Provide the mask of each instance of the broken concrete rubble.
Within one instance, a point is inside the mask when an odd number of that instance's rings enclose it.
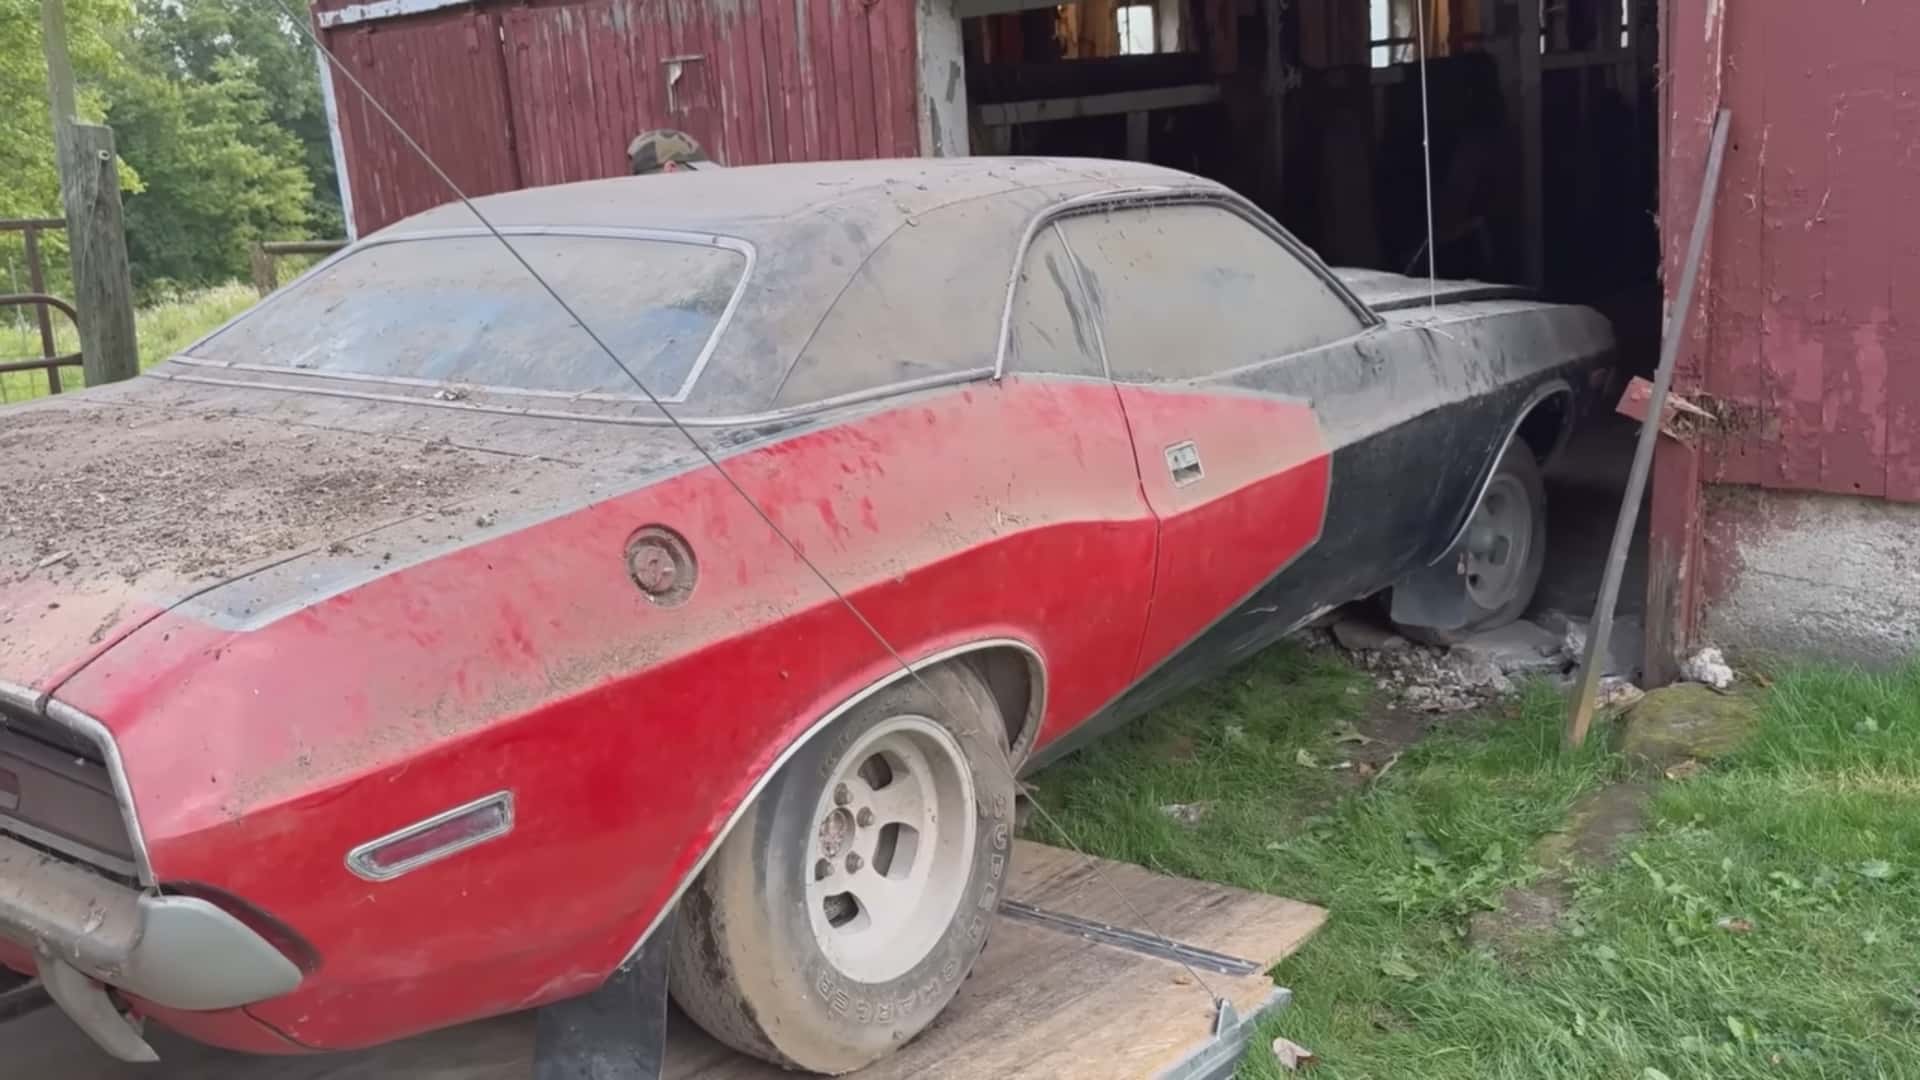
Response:
[[[1644,637],[1643,619],[1636,615],[1622,615],[1614,620],[1606,649],[1601,653],[1601,674],[1608,676],[1618,676],[1636,681],[1640,679]],[[1534,617],[1534,623],[1558,637],[1562,652],[1575,667],[1584,660],[1588,637],[1589,619],[1550,609]]]
[[[1734,679],[1734,674],[1720,649],[1709,646],[1701,649],[1688,659],[1682,668],[1682,672],[1689,680],[1707,685],[1721,692],[1729,689]]]

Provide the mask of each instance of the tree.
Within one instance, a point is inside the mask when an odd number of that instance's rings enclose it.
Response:
[[[306,35],[290,21],[279,0],[140,0],[136,35],[141,53],[171,69],[172,76],[210,84],[218,79],[217,67],[226,58],[239,57],[255,61],[251,80],[261,93],[269,123],[295,138],[313,188],[312,227],[331,236],[342,231],[335,165],[314,50]],[[305,9],[305,0],[293,6]]]
[[[248,244],[258,239],[337,235],[341,228],[331,150],[312,47],[274,0],[65,0],[82,118],[112,124],[120,153],[129,248],[137,286],[148,292],[171,284],[199,285],[246,276]],[[0,0],[0,217],[59,216],[60,204],[39,28],[40,0]],[[0,291],[5,291],[20,246],[0,235]],[[64,250],[64,237],[48,237],[52,255]],[[62,266],[55,259],[54,286],[64,290]]]
[[[305,236],[311,214],[313,184],[296,138],[271,118],[259,59],[232,52],[213,59],[206,79],[172,76],[165,59],[136,48],[110,80],[108,121],[115,129],[121,155],[138,171],[143,189],[125,199],[129,252],[136,280],[147,291],[172,285],[204,285],[244,275],[250,246],[256,240]]]
[[[40,37],[40,0],[0,0],[0,218],[59,217],[62,212],[48,100],[47,76]],[[129,0],[67,0],[69,47],[78,84],[78,108],[83,118],[98,122],[106,108],[100,75],[113,65],[113,39],[130,25],[134,16]],[[11,291],[15,281],[25,288],[20,267],[21,250],[17,238],[0,235],[0,292]],[[58,257],[66,248],[63,235],[47,236],[47,255]],[[123,170],[123,190],[138,190],[136,174]],[[64,289],[64,271],[55,258],[54,282]]]

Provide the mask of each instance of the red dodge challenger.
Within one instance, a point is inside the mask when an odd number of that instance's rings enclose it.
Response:
[[[366,238],[138,380],[0,411],[0,963],[28,973],[111,1054],[150,1058],[139,1017],[227,1047],[269,1054],[367,1046],[467,1020],[583,997],[651,955],[685,1011],[725,1043],[793,1068],[841,1073],[883,1056],[938,1015],[976,959],[1008,871],[1015,779],[1339,604],[1388,590],[1401,621],[1456,630],[1514,619],[1530,599],[1544,555],[1540,467],[1596,392],[1614,337],[1602,316],[1494,286],[1336,272],[1229,189],[1168,169],[1099,161],[982,159],[773,166],[586,183],[480,199],[482,211],[686,429],[678,430],[499,241],[456,204]]]

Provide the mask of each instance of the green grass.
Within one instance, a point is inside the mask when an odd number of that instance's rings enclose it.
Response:
[[[258,298],[251,286],[236,282],[187,293],[148,305],[136,311],[136,332],[142,369],[159,363],[207,332],[250,307]],[[37,324],[25,318],[0,324],[0,360],[27,359],[41,355]],[[49,386],[43,371],[0,373],[0,404],[17,402],[45,395]],[[54,312],[57,351],[64,353],[78,350],[77,333],[69,320]],[[76,389],[84,385],[79,368],[62,368],[63,389]]]
[[[1279,1033],[1317,1051],[1316,1076],[1355,1077],[1920,1077],[1920,664],[1891,677],[1827,671],[1788,673],[1765,695],[1759,733],[1741,752],[1688,782],[1660,785],[1645,832],[1618,863],[1579,874],[1567,924],[1499,958],[1465,940],[1468,918],[1538,872],[1527,852],[1580,794],[1628,773],[1600,744],[1568,759],[1557,752],[1560,699],[1537,686],[1497,713],[1456,722],[1418,744],[1379,783],[1360,786],[1298,763],[1302,749],[1323,764],[1340,756],[1331,735],[1367,708],[1370,685],[1335,659],[1283,645],[1114,739],[1039,776],[1038,797],[1082,848],[1163,870],[1306,899],[1331,909],[1327,928],[1275,973],[1297,996],[1242,1065],[1242,1077],[1284,1076],[1264,1048]],[[1215,810],[1192,829],[1167,820],[1159,805],[1212,800]],[[1720,929],[1719,919],[1750,920],[1750,933]],[[1059,838],[1044,822],[1031,830],[1041,840]]]

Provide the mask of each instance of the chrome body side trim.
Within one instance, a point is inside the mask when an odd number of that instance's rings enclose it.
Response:
[[[631,948],[616,967],[623,967],[634,960],[651,936],[677,907],[680,900],[766,786],[798,751],[849,711],[876,693],[912,675],[935,665],[973,653],[996,648],[1013,648],[1024,654],[1037,677],[1034,700],[1045,707],[1045,663],[1038,650],[1028,643],[1013,638],[989,638],[971,642],[935,652],[913,662],[906,668],[897,667],[820,717],[788,745],[753,784]],[[1032,726],[1036,735],[1043,712],[1038,713]]]
[[[372,882],[390,881],[418,868],[447,858],[478,845],[511,834],[515,822],[513,793],[503,790],[447,810],[356,846],[346,855],[345,862],[348,869],[357,876]],[[377,867],[371,860],[372,854],[387,845],[413,837],[461,816],[497,804],[503,812],[498,826],[439,848],[433,849],[386,868]]]
[[[323,386],[175,374],[157,368],[143,373],[143,377],[210,386],[269,390],[498,415],[628,426],[672,428],[674,424],[663,416],[625,416],[442,400],[425,396],[359,391]],[[704,417],[679,417],[679,425],[688,428],[728,428],[769,425],[802,419],[837,408],[886,400],[929,389],[986,381],[993,377],[992,369],[983,367],[929,376],[813,402],[754,413]],[[288,369],[201,361],[175,356],[168,364],[190,364],[231,370],[279,373]],[[516,391],[501,396],[520,396]]]
[[[1426,566],[1435,566],[1448,557],[1463,540],[1496,472],[1500,458],[1518,435],[1519,428],[1539,405],[1557,395],[1565,395],[1570,405],[1577,400],[1570,384],[1565,379],[1553,379],[1539,386],[1516,413],[1492,460],[1486,465],[1474,495],[1447,544]],[[1556,437],[1555,453],[1564,445],[1570,434],[1573,418],[1569,409],[1569,417]]]

